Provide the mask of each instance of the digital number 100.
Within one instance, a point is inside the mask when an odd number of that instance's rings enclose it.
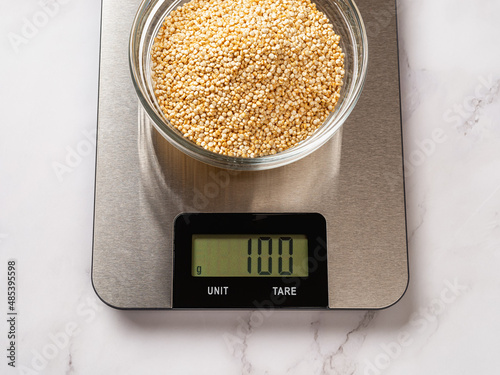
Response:
[[[271,237],[259,237],[257,241],[257,249],[254,248],[255,241],[251,239],[248,240],[248,248],[247,269],[249,274],[252,274],[252,264],[255,264],[254,260],[257,255],[257,273],[260,275],[271,275],[273,272],[273,242]],[[278,274],[284,276],[293,274],[293,239],[290,237],[279,237],[278,244]]]

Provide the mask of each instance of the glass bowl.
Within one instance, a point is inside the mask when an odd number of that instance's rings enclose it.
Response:
[[[285,165],[303,158],[322,146],[326,142],[339,130],[353,109],[361,93],[367,70],[368,49],[366,31],[361,16],[355,3],[349,0],[312,0],[320,11],[324,13],[333,25],[334,30],[341,38],[340,45],[344,54],[344,82],[337,105],[324,122],[313,134],[297,145],[276,154],[250,158],[226,156],[207,150],[184,137],[181,132],[172,126],[161,110],[154,94],[150,52],[155,38],[167,15],[181,5],[190,0],[142,0],[132,26],[129,44],[129,61],[132,79],[138,96],[142,105],[158,131],[175,147],[196,160],[221,168],[240,170],[265,170]]]

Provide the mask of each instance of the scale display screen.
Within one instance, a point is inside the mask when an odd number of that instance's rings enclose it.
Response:
[[[176,217],[174,225],[173,281],[172,298],[174,308],[324,308],[328,305],[326,221],[322,215],[317,213],[182,213]]]
[[[195,234],[192,238],[192,275],[199,277],[308,277],[308,241],[306,235],[296,234],[279,234],[275,235],[263,234],[205,235]]]

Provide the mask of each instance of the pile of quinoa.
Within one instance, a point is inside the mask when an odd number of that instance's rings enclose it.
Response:
[[[323,123],[338,101],[344,75],[344,55],[339,45],[340,39],[323,13],[309,0],[192,0],[170,13],[166,18],[155,40],[151,51],[154,89],[160,108],[173,126],[187,138],[206,149],[220,154],[241,157],[257,157],[276,153],[294,146],[308,137]]]

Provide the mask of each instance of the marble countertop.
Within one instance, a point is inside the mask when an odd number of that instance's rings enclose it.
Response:
[[[500,86],[499,0],[399,0],[398,11],[410,274],[410,284],[404,298],[394,306],[382,311],[306,311],[302,312],[214,311],[118,311],[105,306],[96,296],[90,283],[99,46],[100,0],[33,0],[22,2],[3,2],[0,6],[0,98],[2,118],[0,125],[0,334],[2,353],[0,365],[1,374],[309,374],[348,374],[363,375],[396,374],[491,374],[500,367],[498,338],[500,306]],[[8,261],[14,259],[16,271],[16,299],[15,332],[11,330],[12,315],[8,315]],[[15,368],[9,366],[9,337],[15,333]]]

